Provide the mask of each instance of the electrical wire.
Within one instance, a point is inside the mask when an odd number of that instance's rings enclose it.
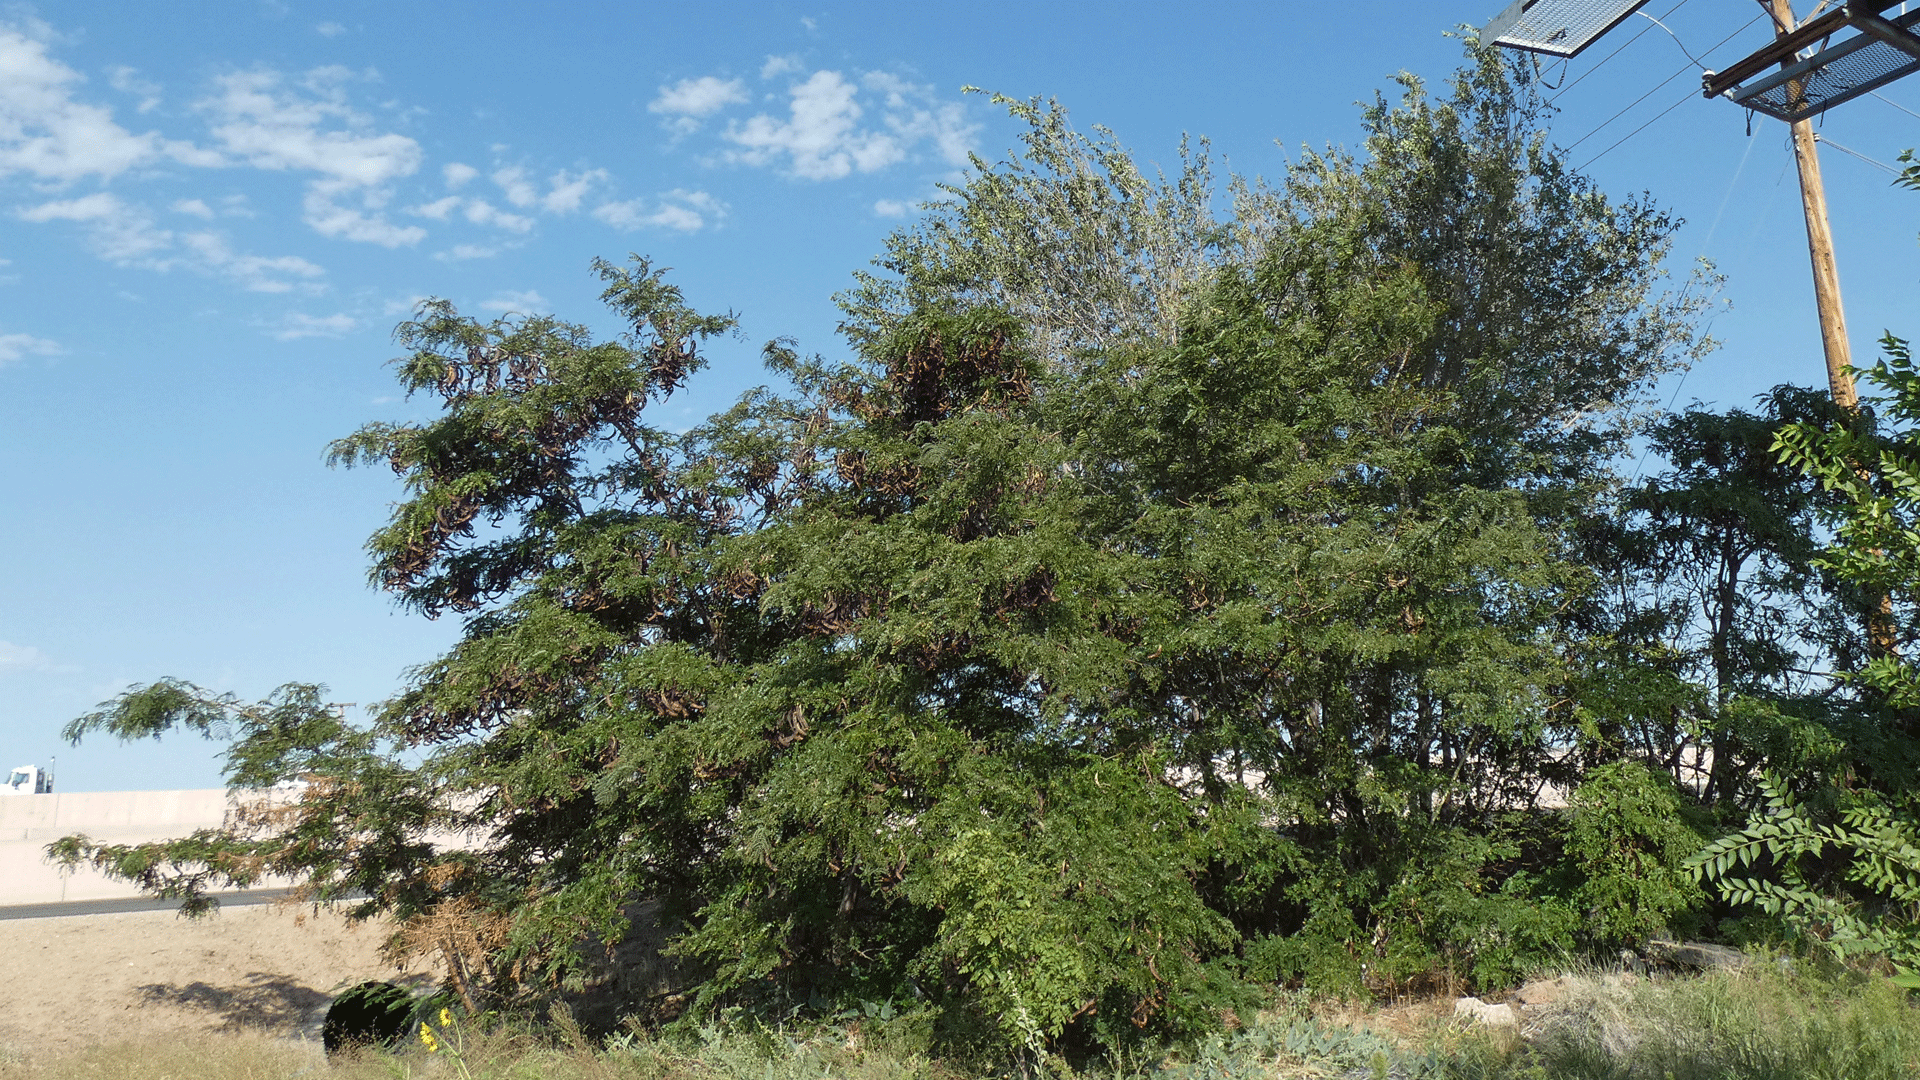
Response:
[[[1594,136],[1613,122],[1623,116],[1643,101],[1665,87],[1678,77],[1692,70],[1691,65],[1683,67],[1647,91],[1564,149],[1570,151]]]
[[[1720,202],[1714,218],[1701,243],[1699,252],[1696,256],[1696,262],[1705,255],[1731,201],[1735,190],[1756,145],[1754,141],[1749,139],[1745,150]]]
[[[1704,69],[1706,64],[1693,56],[1676,34],[1661,21],[1642,11],[1638,11],[1641,16],[1648,19],[1656,26],[1667,33],[1681,50],[1694,65]]]
[[[1904,113],[1917,119],[1920,119],[1920,114],[1897,103],[1873,91],[1869,91],[1869,95],[1880,100],[1884,103]]]
[[[1654,123],[1690,100],[1695,96],[1695,92],[1690,90],[1686,95],[1617,141],[1576,167],[1575,172],[1583,171],[1589,166]]]
[[[1692,61],[1689,65],[1684,65],[1657,85],[1592,129],[1585,135],[1563,149],[1569,151],[1586,141],[1624,115],[1654,93],[1669,84],[1675,79],[1693,69],[1694,65],[1700,61]],[[1764,13],[1754,17],[1718,42],[1703,54],[1708,57],[1756,23],[1765,17]],[[1655,119],[1665,115],[1693,96],[1693,92],[1690,91],[1688,97],[1682,99],[1659,114]],[[1626,137],[1631,138],[1633,134],[1637,134],[1640,130],[1644,130],[1647,124],[1644,124]],[[1608,147],[1606,151],[1601,151],[1602,155],[1620,144],[1616,142],[1613,146]],[[1598,154],[1587,163],[1598,159]],[[1581,168],[1586,167],[1582,164]]]
[[[1814,137],[1817,143],[1829,146],[1841,152],[1864,162],[1874,167],[1896,176],[1901,175],[1901,170],[1844,146],[1817,132]]]
[[[1551,104],[1626,49],[1646,33],[1650,31],[1651,27],[1643,27],[1640,31],[1577,78],[1558,92],[1553,98],[1547,100],[1547,104]],[[1675,5],[1663,14],[1661,18],[1670,17],[1690,0],[1680,0]]]

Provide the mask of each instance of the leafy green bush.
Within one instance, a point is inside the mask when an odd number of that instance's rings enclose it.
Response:
[[[1585,933],[1600,944],[1638,943],[1662,931],[1685,934],[1697,926],[1704,894],[1682,863],[1700,849],[1704,837],[1684,820],[1682,802],[1669,779],[1632,760],[1592,768],[1571,797],[1566,851],[1581,880],[1571,895]]]
[[[1760,784],[1767,801],[1740,831],[1713,842],[1688,861],[1689,869],[1733,904],[1750,904],[1781,921],[1804,941],[1844,959],[1870,953],[1885,956],[1898,970],[1894,982],[1920,989],[1920,819],[1911,800],[1890,804],[1867,794],[1848,799],[1833,821],[1822,823],[1770,776]]]

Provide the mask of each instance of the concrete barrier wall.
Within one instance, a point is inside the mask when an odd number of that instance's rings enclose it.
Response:
[[[46,861],[45,845],[68,834],[82,833],[97,841],[126,844],[176,838],[200,829],[221,827],[236,802],[226,789],[158,791],[62,793],[0,797],[0,905],[139,896],[134,885],[110,880],[93,869],[82,868],[66,875]]]

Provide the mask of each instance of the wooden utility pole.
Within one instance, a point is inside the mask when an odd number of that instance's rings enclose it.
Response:
[[[1801,118],[1790,123],[1799,180],[1825,361],[1832,401],[1851,414],[1857,407],[1858,397],[1850,369],[1850,351],[1832,238],[1815,138],[1810,118]],[[1777,37],[1785,38],[1797,28],[1790,0],[1759,0],[1773,18]],[[1790,54],[1783,62],[1783,68],[1794,59]]]
[[[1790,124],[1800,186],[1819,321],[1831,398],[1847,415],[1855,414],[1859,406],[1856,388],[1850,369],[1850,352],[1833,243],[1811,117],[1801,117]],[[1871,607],[1866,620],[1871,655],[1880,656],[1897,655],[1898,642],[1890,593],[1881,592],[1868,598]],[[1777,37],[1786,38],[1797,28],[1790,0],[1758,0],[1773,18]],[[1782,61],[1783,69],[1795,59],[1790,53]],[[1796,96],[1799,92],[1797,82],[1791,85]]]

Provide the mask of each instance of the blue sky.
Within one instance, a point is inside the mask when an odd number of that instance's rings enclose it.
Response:
[[[829,356],[840,349],[831,297],[974,151],[996,160],[1017,134],[1005,115],[961,85],[1060,98],[1080,126],[1110,126],[1144,161],[1171,161],[1182,132],[1207,136],[1232,170],[1276,176],[1301,146],[1356,142],[1358,106],[1404,68],[1438,83],[1460,60],[1449,27],[1490,19],[1502,0],[1368,0],[1339,4],[800,4],[218,3],[146,5],[79,1],[0,8],[0,600],[0,768],[58,757],[64,791],[215,786],[215,747],[185,738],[133,746],[59,744],[60,725],[131,684],[170,674],[251,698],[287,680],[325,681],[341,702],[376,703],[456,636],[458,626],[399,613],[366,585],[361,545],[399,493],[389,474],[325,469],[324,445],[367,421],[422,418],[393,388],[390,331],[420,297],[442,295],[475,314],[543,310],[604,327],[588,260],[640,252],[671,268],[696,307],[739,312],[744,330],[676,407],[687,424],[763,380],[757,345],[782,334]],[[1553,135],[1608,193],[1648,192],[1684,219],[1673,262],[1709,256],[1728,277],[1717,352],[1663,394],[1738,405],[1780,381],[1823,382],[1796,186],[1783,125],[1698,96],[1698,72],[1681,47],[1721,68],[1769,37],[1752,2],[1657,0],[1604,41],[1546,77],[1561,88]],[[1920,273],[1920,195],[1891,189],[1883,166],[1920,138],[1920,78],[1838,109],[1824,121],[1825,167],[1856,359],[1866,363],[1884,329],[1920,335],[1911,295]]]

